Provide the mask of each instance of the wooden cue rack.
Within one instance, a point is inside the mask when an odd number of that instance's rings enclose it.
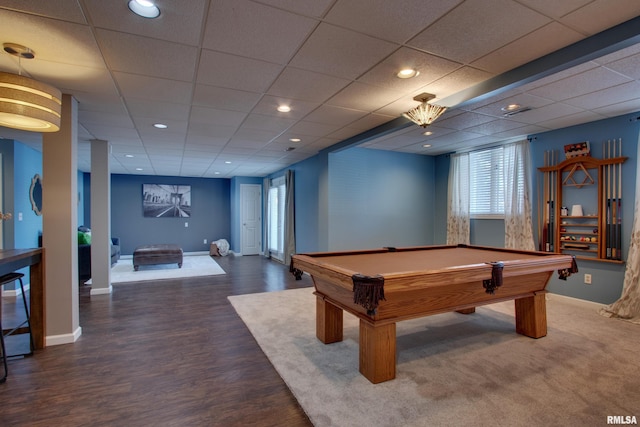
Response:
[[[621,155],[621,141],[613,140],[613,149],[610,141],[603,143],[603,159],[587,156],[573,157],[558,163],[556,152],[545,152],[545,166],[538,168],[543,175],[538,197],[538,230],[540,246],[539,250],[550,252],[573,254],[579,259],[616,263],[624,263],[622,253],[622,165],[628,158]],[[597,212],[591,215],[571,216],[571,206],[568,206],[568,213],[562,215],[564,189],[571,187],[580,188],[593,185],[597,185]],[[582,238],[591,240],[582,242]]]

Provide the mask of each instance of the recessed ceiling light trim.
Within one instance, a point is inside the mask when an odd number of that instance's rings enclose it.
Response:
[[[153,126],[158,129],[166,129],[169,127],[165,124],[159,123],[155,123]]]
[[[142,17],[152,19],[156,18],[160,15],[160,11],[158,7],[152,2],[147,0],[129,0],[128,5],[129,9],[134,13]]]
[[[398,78],[403,79],[407,79],[415,77],[419,75],[419,71],[416,70],[411,68],[407,68],[399,71],[396,75]]]
[[[282,112],[290,112],[291,110],[290,106],[286,105],[281,105],[277,107],[277,111]]]

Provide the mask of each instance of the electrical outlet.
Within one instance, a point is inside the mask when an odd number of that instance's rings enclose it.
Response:
[[[203,242],[206,246],[207,243],[207,239],[204,239]]]
[[[584,283],[587,284],[591,284],[592,282],[592,278],[591,274],[584,274]]]

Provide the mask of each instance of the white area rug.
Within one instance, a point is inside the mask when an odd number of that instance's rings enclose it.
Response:
[[[179,269],[177,263],[169,264],[150,265],[140,266],[138,271],[134,271],[133,265],[131,257],[122,257],[111,269],[111,284],[130,282],[183,278],[226,274],[224,271],[209,255],[195,255],[185,254],[183,257],[183,265]],[[85,284],[91,284],[90,278]]]
[[[598,316],[595,305],[551,296],[547,304],[549,327],[547,336],[536,340],[515,333],[513,301],[478,308],[473,315],[449,313],[397,323],[397,378],[374,386],[358,372],[358,321],[354,316],[344,313],[344,341],[324,346],[315,336],[315,298],[311,288],[227,297],[315,426],[494,426],[607,425],[607,415],[639,416],[640,391],[636,383],[640,375],[640,328],[636,325]]]

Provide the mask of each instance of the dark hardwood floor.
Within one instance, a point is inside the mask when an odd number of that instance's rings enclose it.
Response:
[[[284,266],[259,256],[214,258],[228,274],[210,277],[114,285],[112,295],[89,296],[89,287],[80,286],[80,323],[83,333],[77,343],[48,347],[32,356],[9,361],[8,381],[0,386],[0,426],[307,426],[312,424],[228,301],[226,296],[313,286],[308,276],[297,282]]]

